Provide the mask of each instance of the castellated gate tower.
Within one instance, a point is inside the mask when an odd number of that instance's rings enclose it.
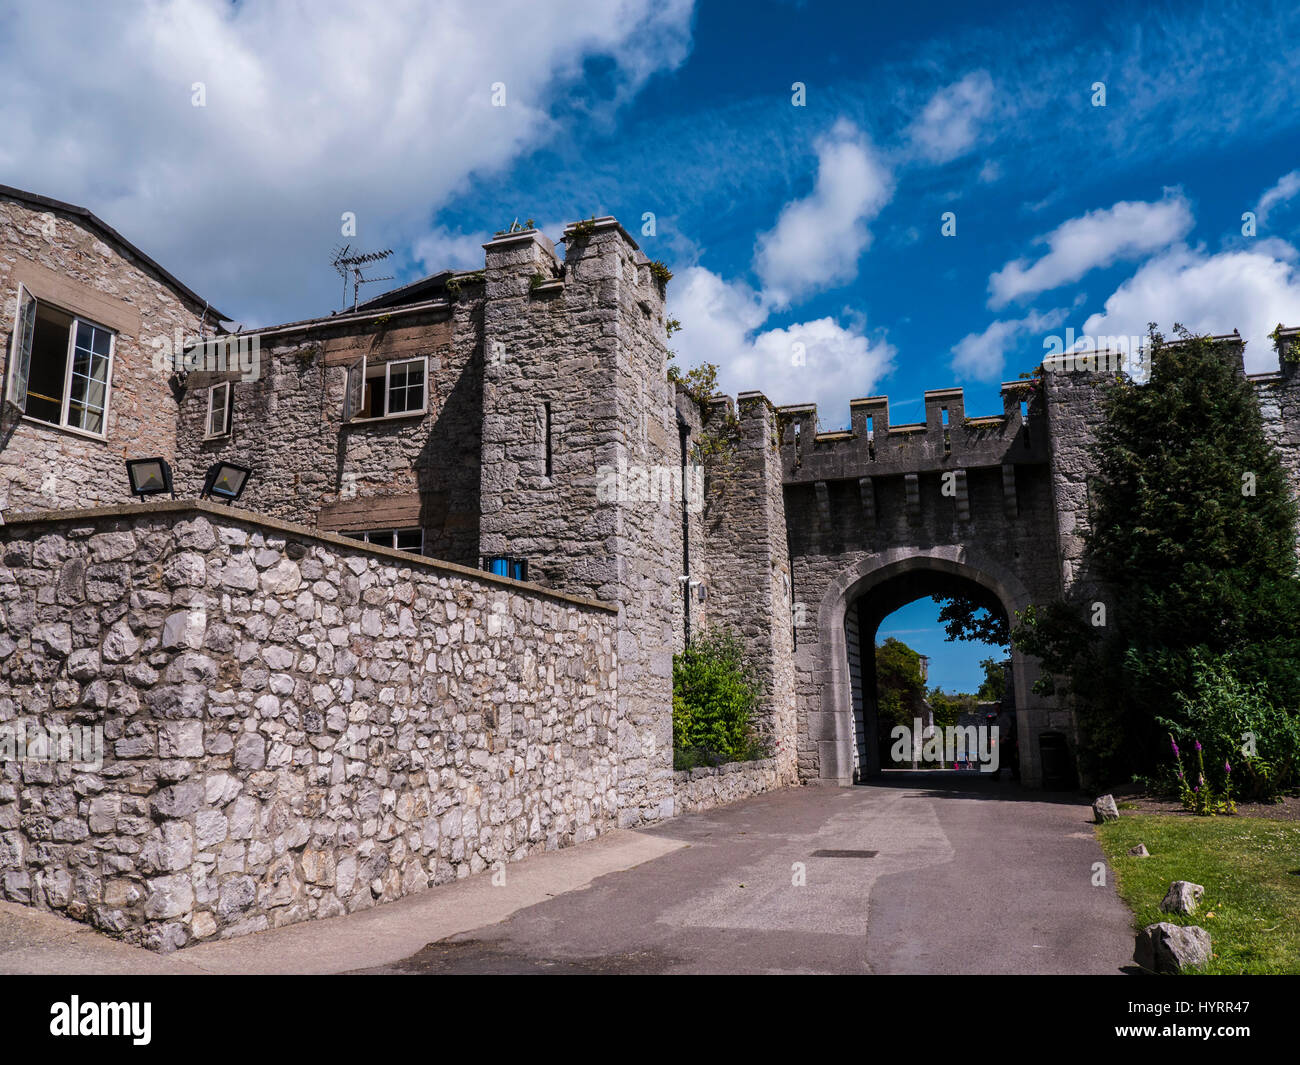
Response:
[[[1088,451],[1099,417],[1099,373],[1060,373],[1004,385],[1001,413],[968,418],[960,389],[926,392],[924,422],[893,425],[885,397],[860,398],[822,418],[847,430],[822,433],[812,406],[775,407],[759,392],[699,400],[668,379],[663,282],[636,242],[613,217],[568,226],[563,255],[537,230],[507,231],[485,244],[482,270],[438,272],[337,314],[229,334],[211,305],[87,210],[0,186],[0,301],[6,354],[0,459],[0,730],[89,728],[104,743],[98,764],[0,759],[0,897],[56,910],[157,950],[358,909],[603,833],[800,782],[849,785],[880,771],[873,678],[875,633],[884,616],[920,595],[966,593],[1009,615],[1057,597],[1105,599],[1085,569]],[[712,627],[738,634],[764,684],[758,726],[770,756],[756,763],[673,772],[672,654]],[[1037,664],[1013,651],[1013,685],[1023,780],[1041,782],[1040,740],[1076,741],[1070,709],[1032,693]],[[1300,483],[1300,383],[1292,357],[1300,330],[1282,330],[1280,371],[1253,377],[1267,428],[1295,484]],[[164,459],[175,491],[131,501],[122,459]],[[252,469],[232,506],[195,499],[214,463]],[[88,386],[72,396],[64,358],[75,344]],[[235,363],[201,354],[225,346],[254,357]],[[1241,342],[1228,336],[1221,348],[1240,367]]]

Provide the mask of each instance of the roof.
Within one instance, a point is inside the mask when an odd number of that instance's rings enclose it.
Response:
[[[86,208],[78,206],[6,185],[0,184],[0,197],[18,200],[39,207],[72,215],[78,218],[88,227],[129,252],[142,263],[148,267],[177,292],[197,305],[205,307],[218,320],[228,318],[163,267],[155,260]]]
[[[355,311],[370,310],[424,301],[433,298],[434,293],[443,293],[446,287],[446,283],[457,271],[445,270],[388,291],[358,304]]]
[[[316,327],[343,326],[400,316],[436,311],[446,311],[450,305],[446,299],[433,299],[412,303],[398,303],[388,311],[381,307],[363,310],[361,304],[356,311],[332,312],[328,315],[295,321],[252,328],[242,329],[238,335],[243,336],[259,335],[264,336],[281,333],[308,332]]]

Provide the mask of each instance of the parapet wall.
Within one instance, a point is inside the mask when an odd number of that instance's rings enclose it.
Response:
[[[5,899],[59,911],[135,943],[162,949],[361,909],[548,849],[588,840],[616,824],[618,800],[616,615],[601,604],[203,504],[171,503],[14,517],[0,532],[0,730],[25,722],[103,728],[103,765],[7,759],[0,764],[0,889]]]
[[[888,398],[881,396],[853,400],[850,404],[850,429],[821,432],[815,404],[779,407],[782,464],[786,483],[917,473],[937,469],[1047,462],[1048,442],[1040,391],[1031,379],[1002,384],[1003,413],[990,417],[966,418],[963,392],[960,388],[926,391],[924,399],[925,421],[898,425],[891,424]]]

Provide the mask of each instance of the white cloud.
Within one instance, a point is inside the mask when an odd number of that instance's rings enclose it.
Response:
[[[1300,170],[1294,170],[1282,176],[1276,184],[1264,193],[1255,209],[1257,225],[1262,228],[1266,223],[1268,215],[1275,206],[1289,202],[1300,190]]]
[[[1041,314],[1034,311],[1022,319],[993,321],[983,332],[968,334],[952,348],[953,356],[950,365],[959,377],[986,382],[996,382],[1002,380],[1007,355],[1024,335],[1055,328],[1064,321],[1066,312],[1062,308]]]
[[[1189,204],[1181,194],[1168,194],[1158,202],[1121,201],[1106,209],[1099,209],[1065,222],[1038,241],[1048,244],[1048,252],[1031,264],[1025,259],[1012,260],[989,278],[990,306],[998,309],[1015,299],[1050,290],[1079,279],[1094,268],[1107,266],[1122,259],[1133,259],[1160,250],[1183,238],[1192,229],[1193,219]]]
[[[1237,329],[1247,342],[1246,363],[1250,373],[1276,369],[1276,356],[1268,336],[1277,324],[1300,325],[1300,279],[1296,249],[1282,240],[1265,240],[1252,244],[1249,250],[1230,250],[1211,255],[1180,245],[1147,262],[1107,299],[1103,311],[1087,318],[1083,331],[1090,335],[1145,335],[1148,321],[1156,321],[1168,333],[1177,322],[1198,333],[1222,334]]]
[[[774,228],[758,238],[753,266],[764,288],[764,298],[779,309],[822,287],[849,282],[856,276],[858,260],[872,240],[868,225],[888,202],[893,192],[892,176],[867,138],[851,123],[841,118],[827,135],[817,140],[818,173],[814,189],[807,198],[785,204]]]
[[[449,269],[482,269],[485,254],[482,245],[491,239],[491,234],[484,232],[468,234],[450,231],[439,225],[414,242],[412,249],[412,257],[420,263],[425,272],[430,274]]]
[[[470,5],[394,0],[379,7],[356,0],[313,0],[312,4],[228,3],[221,0],[126,0],[102,5],[44,4],[6,5],[0,53],[0,171],[6,182],[89,207],[227,312],[249,322],[325,312],[337,303],[337,278],[328,263],[345,211],[356,212],[358,248],[403,247],[449,199],[562,130],[552,111],[578,107],[568,94],[592,57],[607,57],[610,107],[639,90],[654,73],[681,64],[690,49],[691,0],[623,0],[595,5],[583,0],[480,0]],[[505,85],[506,107],[492,106],[492,85]],[[196,82],[204,83],[206,107],[190,105]]]
[[[849,421],[848,399],[873,394],[881,378],[891,369],[895,350],[884,338],[871,339],[862,332],[863,321],[859,318],[846,327],[829,317],[759,331],[770,315],[761,295],[742,282],[727,283],[706,268],[696,266],[679,273],[669,290],[670,312],[684,327],[670,341],[683,368],[709,361],[718,365],[720,389],[734,396],[738,391],[761,390],[775,405],[816,402],[823,428],[833,428]]]
[[[992,114],[994,85],[988,71],[979,70],[940,90],[933,95],[908,132],[913,150],[926,161],[937,164],[947,162],[963,154],[977,142],[981,123]]]

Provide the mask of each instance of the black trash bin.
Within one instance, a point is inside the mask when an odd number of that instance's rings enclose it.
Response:
[[[1077,781],[1066,736],[1059,732],[1044,732],[1039,735],[1040,764],[1042,772],[1042,789],[1049,791],[1070,791],[1077,790]]]

